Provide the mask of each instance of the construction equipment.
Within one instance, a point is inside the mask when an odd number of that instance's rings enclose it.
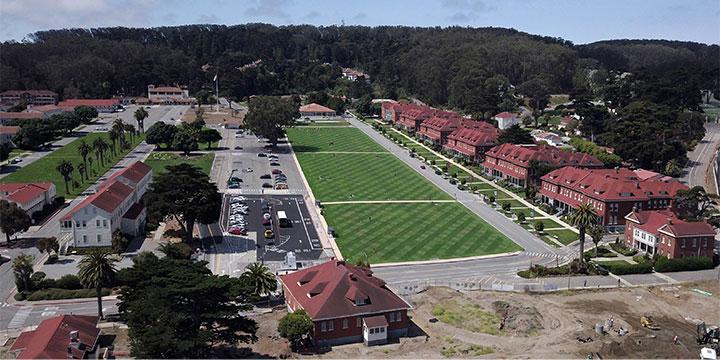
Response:
[[[651,330],[660,330],[660,328],[650,316],[641,316],[640,319],[640,325]]]
[[[702,323],[697,324],[696,331],[696,338],[698,345],[709,345],[710,348],[720,349],[720,329],[716,326],[706,326],[705,322],[700,322]]]

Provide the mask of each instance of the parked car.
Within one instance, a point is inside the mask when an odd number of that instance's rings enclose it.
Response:
[[[234,149],[237,150],[243,150],[243,147],[239,146],[235,146]]]
[[[420,168],[424,170],[425,169],[426,169],[425,165],[421,165]]]
[[[273,186],[269,183],[263,183],[262,186],[264,188],[272,188]]]
[[[441,175],[442,173],[442,171],[440,170],[435,170],[435,174],[437,175]]]
[[[273,238],[274,236],[274,234],[272,230],[270,229],[266,229],[264,233],[264,237],[267,239]]]
[[[272,162],[271,161],[270,166],[279,166],[281,165],[277,162]]]
[[[228,185],[228,188],[231,189],[236,189],[240,187],[241,186],[237,183],[232,183]]]
[[[257,156],[260,157],[266,157],[267,155],[261,152],[262,153],[258,153]]]
[[[263,219],[262,221],[262,225],[267,226],[271,225],[271,220],[269,219]]]
[[[271,177],[271,175],[269,174],[265,174],[259,177],[262,179],[270,179]]]
[[[272,174],[276,175],[278,174],[282,174],[282,171],[279,169],[273,169],[272,172]]]
[[[277,190],[288,189],[288,187],[287,183],[281,182],[275,184],[275,189]]]
[[[253,172],[253,169],[249,167],[245,169],[246,173],[247,171],[248,173]]]
[[[21,162],[22,160],[21,158],[17,157],[15,158],[14,158],[9,162],[12,164],[16,164]]]
[[[271,214],[267,212],[263,214],[263,218],[266,219],[271,219]]]

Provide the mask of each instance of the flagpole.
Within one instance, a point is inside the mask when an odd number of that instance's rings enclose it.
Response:
[[[216,87],[216,112],[219,112],[219,92],[218,81],[218,77],[217,73],[215,77]]]

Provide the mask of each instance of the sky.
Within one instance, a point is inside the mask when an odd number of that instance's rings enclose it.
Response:
[[[295,24],[334,25],[376,25],[504,27],[539,35],[558,37],[580,44],[609,39],[662,39],[692,41],[711,44],[720,44],[720,0],[120,0],[0,0],[0,41],[14,40],[21,41],[29,34],[39,30],[80,27],[84,28],[122,26],[131,27],[149,27],[191,24],[222,24],[229,25],[258,22],[280,25]]]

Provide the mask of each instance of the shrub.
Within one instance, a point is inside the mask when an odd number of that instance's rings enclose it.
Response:
[[[14,295],[14,299],[17,301],[23,301],[25,300],[27,296],[26,297],[26,292],[22,291],[24,292],[18,292]]]
[[[692,256],[675,259],[669,259],[663,256],[664,257],[659,257],[655,263],[655,270],[658,272],[693,271],[698,270],[710,269],[713,268],[713,263],[710,258],[701,256]]]
[[[615,251],[625,256],[633,256],[637,253],[637,249],[628,248],[625,244],[621,243],[617,241],[613,243],[610,243],[610,247]]]
[[[636,255],[632,257],[633,261],[637,262],[638,263],[643,263],[650,260],[649,256],[646,254],[642,254],[640,255]]]
[[[84,298],[91,298],[96,297],[96,289],[81,289],[71,290],[55,288],[51,288],[49,289],[35,291],[27,296],[27,301],[52,300]],[[106,288],[101,291],[102,296],[107,296],[112,292]]]
[[[619,263],[602,263],[598,264],[606,269],[616,275],[639,274],[651,273],[653,269],[652,263],[648,262],[636,264],[625,263],[627,264]]]
[[[52,264],[56,263],[59,259],[59,257],[57,254],[53,253],[49,255],[47,260],[46,260],[45,264]]]
[[[76,275],[70,274],[66,274],[56,281],[57,288],[71,290],[81,289],[82,287],[81,283],[79,279]]]
[[[506,202],[501,205],[502,210],[508,212],[511,210],[511,204],[508,202]]]
[[[517,212],[516,215],[518,222],[523,223],[525,222],[526,218],[524,213],[522,212]]]
[[[536,232],[541,233],[544,231],[544,223],[540,220],[536,220],[533,226]]]
[[[489,203],[495,203],[496,199],[495,196],[491,195],[490,195],[488,199],[489,201]]]
[[[56,288],[57,286],[56,280],[51,278],[45,278],[38,284],[37,288],[42,289],[52,288]]]

